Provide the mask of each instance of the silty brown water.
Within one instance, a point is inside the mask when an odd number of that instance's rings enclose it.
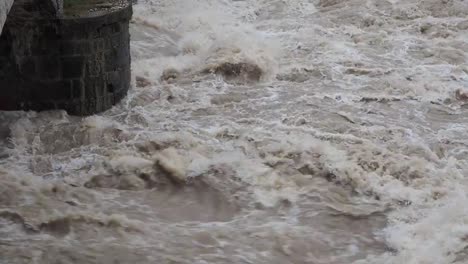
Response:
[[[468,88],[468,19],[468,3],[462,0],[392,1],[379,0],[315,1],[218,0],[176,1],[142,0],[135,6],[134,20],[131,26],[134,87],[123,102],[105,113],[87,118],[71,117],[60,111],[36,113],[0,112],[1,155],[0,166],[0,263],[349,263],[466,263],[468,242],[467,175],[467,130],[468,112],[463,94]]]

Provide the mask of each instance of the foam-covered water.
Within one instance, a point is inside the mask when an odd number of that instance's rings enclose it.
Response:
[[[468,127],[468,2],[461,0],[172,0],[141,0],[136,6],[132,24],[133,88],[123,102],[103,114],[85,118],[73,117],[59,111],[37,113],[0,112],[0,263],[328,263],[459,263],[468,263],[468,142],[466,138]]]

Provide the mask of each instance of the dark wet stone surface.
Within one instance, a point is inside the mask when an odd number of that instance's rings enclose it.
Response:
[[[128,0],[64,0],[64,17],[84,17],[97,16],[120,9],[127,7],[129,4]]]

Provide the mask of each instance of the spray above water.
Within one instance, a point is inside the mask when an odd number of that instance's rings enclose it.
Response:
[[[136,30],[149,30],[161,35],[167,40],[166,47],[161,49],[138,45],[139,41],[135,41],[135,50],[141,49],[143,53],[152,50],[158,53],[162,52],[158,58],[157,65],[152,64],[150,57],[148,63],[155,67],[150,74],[148,71],[145,75],[162,76],[163,81],[177,77],[189,77],[195,75],[217,74],[229,81],[249,82],[254,81],[267,80],[273,76],[277,67],[276,56],[279,51],[279,43],[275,43],[275,39],[259,32],[249,24],[240,22],[234,14],[227,12],[224,5],[219,2],[175,1],[167,4],[166,9],[157,16],[135,15]],[[181,12],[189,8],[190,12],[182,14]]]

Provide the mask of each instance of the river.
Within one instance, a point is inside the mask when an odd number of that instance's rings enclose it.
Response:
[[[468,263],[468,1],[457,0],[140,0],[134,7],[131,35],[133,88],[121,103],[104,113],[89,117],[72,117],[62,111],[30,112],[0,112],[0,264],[162,263],[348,264],[423,264]]]

